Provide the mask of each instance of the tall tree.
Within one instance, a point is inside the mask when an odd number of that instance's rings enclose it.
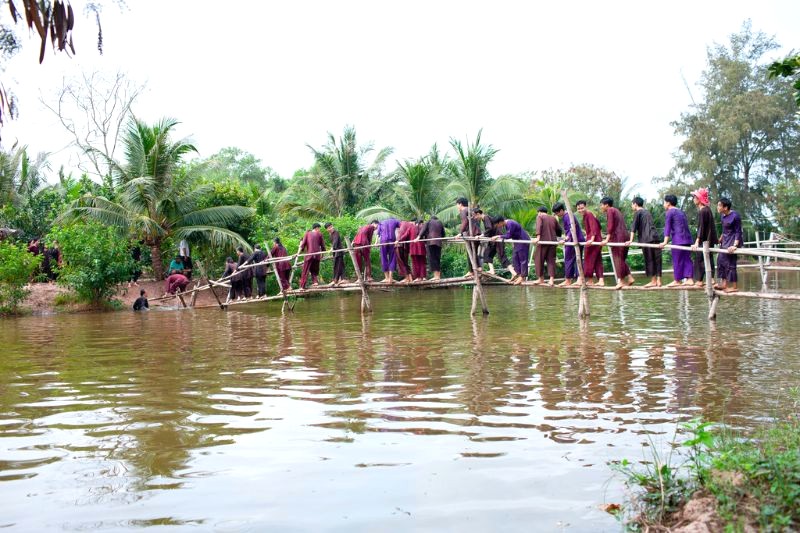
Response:
[[[161,247],[166,238],[195,238],[209,241],[214,245],[236,245],[249,246],[241,236],[226,228],[253,213],[252,209],[236,205],[229,205],[199,208],[199,201],[212,190],[210,185],[198,186],[190,179],[175,179],[174,170],[183,155],[197,150],[185,139],[172,141],[170,134],[177,122],[173,119],[164,119],[152,126],[135,119],[130,122],[123,140],[126,158],[122,163],[112,162],[116,174],[118,201],[91,194],[86,195],[71,203],[62,220],[80,218],[93,219],[127,232],[151,247],[154,274],[157,279],[163,279],[163,266],[161,256]]]
[[[455,155],[451,168],[452,180],[447,190],[450,203],[454,203],[457,196],[465,196],[471,205],[484,207],[496,214],[507,214],[525,204],[522,195],[524,185],[521,180],[509,176],[493,179],[488,170],[488,166],[498,152],[492,145],[481,144],[482,129],[478,131],[474,143],[467,142],[465,147],[459,139],[451,138],[450,143]],[[446,221],[454,220],[458,214],[456,208],[451,206],[442,212],[442,219]]]
[[[263,166],[261,160],[254,155],[237,147],[225,147],[210,157],[200,160],[191,162],[189,172],[197,174],[210,181],[221,181],[229,179],[235,179],[244,183],[253,184],[263,188],[270,186],[273,188],[282,186],[282,179],[272,168]]]
[[[679,149],[676,167],[667,179],[669,185],[684,187],[708,186],[714,197],[729,195],[749,219],[765,225],[772,212],[769,203],[771,191],[780,183],[797,179],[800,168],[800,125],[795,117],[796,107],[789,81],[768,77],[765,55],[779,47],[775,41],[761,32],[754,32],[747,21],[739,33],[732,35],[727,45],[716,44],[708,49],[708,63],[701,80],[701,99],[673,125],[676,133],[685,138]]]
[[[437,214],[450,203],[442,193],[448,182],[447,170],[448,166],[448,160],[439,154],[438,148],[435,144],[428,154],[418,159],[399,162],[393,175],[397,182],[390,196],[379,205],[367,208],[359,212],[358,216],[362,218],[385,218],[391,216],[409,219]]]
[[[375,202],[380,188],[388,184],[383,179],[382,170],[387,158],[392,152],[392,148],[386,147],[377,151],[370,162],[367,156],[375,150],[372,142],[362,146],[358,146],[355,128],[348,126],[344,130],[343,135],[337,140],[333,134],[328,133],[328,142],[321,150],[308,145],[314,156],[314,165],[308,173],[295,178],[288,191],[284,195],[282,201],[283,210],[307,216],[340,216],[347,213],[351,214]]]

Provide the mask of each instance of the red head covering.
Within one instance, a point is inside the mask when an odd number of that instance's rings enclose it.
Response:
[[[709,196],[708,189],[699,188],[691,193],[693,197],[694,196],[698,198],[699,202],[703,205],[709,205]]]

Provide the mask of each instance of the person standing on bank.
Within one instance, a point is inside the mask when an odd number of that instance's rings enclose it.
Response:
[[[318,223],[314,223],[311,230],[307,231],[304,235],[300,243],[298,254],[305,252],[308,254],[303,257],[303,263],[299,287],[304,290],[310,273],[312,280],[312,287],[317,287],[319,284],[319,270],[321,258],[320,255],[325,249],[324,239],[320,231],[321,225]]]
[[[693,255],[693,279],[696,287],[702,288],[705,275],[705,265],[704,254],[701,249],[704,243],[708,241],[709,247],[715,247],[718,243],[715,223],[713,214],[709,206],[709,195],[707,189],[697,189],[691,193],[693,198],[694,203],[698,208],[698,223],[695,243],[692,247],[695,251]],[[714,254],[710,254],[711,277],[713,281],[714,275]]]
[[[685,246],[690,246],[692,241],[687,218],[684,212],[676,207],[678,198],[672,193],[664,196],[664,207],[666,211],[665,220],[664,239],[660,246],[664,248],[671,240],[674,245]],[[667,285],[667,287],[674,287],[682,284],[691,285],[693,270],[690,251],[671,248],[674,280]]]
[[[326,222],[324,226],[330,237],[331,241],[331,250],[333,250],[333,272],[331,285],[335,287],[343,282],[345,273],[344,248],[340,234],[335,228],[331,222]]]
[[[718,259],[718,275],[723,285],[715,285],[715,288],[729,293],[738,291],[737,260],[736,249],[743,244],[742,222],[739,214],[731,209],[732,203],[730,199],[722,197],[717,204],[717,210],[721,216],[722,226],[721,247],[726,249],[728,253],[720,253]]]
[[[583,249],[580,245],[576,246],[571,246],[568,244],[564,248],[564,260],[565,280],[558,286],[568,286],[579,279],[577,259],[577,255],[579,252],[582,259],[583,257]],[[571,228],[572,224],[564,202],[558,202],[553,207],[553,213],[557,216],[561,217],[564,230],[564,235],[561,242],[567,243],[573,243]],[[581,226],[575,218],[578,243],[586,242]]]
[[[548,285],[554,286],[555,275],[556,271],[556,244],[539,244],[539,241],[548,241],[552,242],[557,241],[561,234],[561,228],[556,218],[548,214],[547,208],[541,205],[538,209],[536,224],[536,236],[534,240],[536,247],[534,251],[534,261],[537,278],[534,284],[539,285],[543,283],[544,275],[544,266],[547,262],[547,270],[549,278]]]
[[[603,245],[610,243],[625,243],[628,239],[628,232],[622,214],[617,208],[613,207],[613,200],[609,197],[604,197],[601,201],[601,211],[607,215],[607,233],[606,237],[602,242]],[[628,247],[623,247],[615,246],[610,248],[611,257],[614,264],[617,277],[617,289],[634,284],[634,279],[627,263]]]
[[[261,263],[266,260],[267,256],[265,252],[262,249],[260,245],[256,244],[254,247],[254,252],[251,258],[252,264],[257,265],[253,269],[253,273],[256,281],[257,293],[257,297],[260,299],[266,297],[266,288],[267,266]]]
[[[638,235],[637,243],[657,244],[661,242],[651,214],[648,210],[643,208],[644,202],[642,198],[637,196],[633,198],[631,205],[634,211],[634,215],[629,238],[627,245],[631,244]],[[643,288],[657,287],[661,287],[662,269],[662,250],[657,248],[647,247],[643,247],[642,251],[644,259],[646,275],[652,279]]]
[[[429,268],[433,275],[433,280],[437,281],[441,280],[441,260],[442,240],[445,235],[445,228],[441,221],[433,214],[430,219],[423,225],[418,235],[417,240],[425,240],[427,254],[429,261]]]
[[[583,227],[586,235],[586,246],[584,254],[584,274],[587,285],[591,285],[604,286],[604,275],[602,257],[602,246],[591,244],[602,242],[602,232],[600,222],[593,213],[587,209],[587,200],[579,200],[576,204],[576,211],[583,216]],[[596,283],[592,280],[596,277],[597,281]]]

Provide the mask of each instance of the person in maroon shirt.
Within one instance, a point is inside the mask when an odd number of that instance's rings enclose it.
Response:
[[[604,197],[601,201],[601,211],[606,214],[607,220],[607,236],[601,243],[604,245],[610,242],[615,243],[626,243],[629,235],[624,219],[621,213],[617,208],[613,207],[613,200],[609,197]],[[620,289],[624,286],[629,285],[633,285],[634,279],[627,263],[628,247],[610,247],[611,256],[614,263],[617,280],[616,288]]]
[[[398,242],[410,241],[409,248],[409,253],[411,258],[412,266],[409,276],[409,281],[423,281],[426,277],[426,251],[425,244],[417,239],[422,227],[422,219],[417,219],[413,222],[411,222],[404,232],[399,233]]]
[[[557,241],[562,232],[560,225],[555,217],[549,215],[547,207],[541,205],[538,209],[536,222],[534,243],[536,247],[534,251],[534,262],[537,278],[534,284],[539,285],[543,283],[545,262],[547,265],[547,270],[549,278],[548,285],[553,286],[554,284],[556,269],[556,244],[538,244],[540,240],[552,242]]]
[[[176,273],[169,276],[166,280],[166,294],[175,294],[179,288],[183,292],[189,283],[189,279],[182,274]]]
[[[405,220],[400,222],[397,232],[396,250],[397,266],[398,273],[401,278],[401,283],[410,283],[413,279],[409,259],[410,243],[408,238],[402,238],[403,235],[408,235],[411,228],[416,226],[415,222]],[[417,237],[415,232],[414,237]]]
[[[274,267],[277,271],[281,286],[281,290],[284,292],[290,289],[289,282],[289,273],[291,269],[291,262],[287,259],[279,261],[274,264]],[[281,239],[277,237],[273,240],[274,244],[270,252],[273,258],[288,257],[288,252],[282,244]]]
[[[353,242],[353,247],[365,247],[355,250],[357,266],[359,270],[364,276],[366,281],[372,281],[371,258],[371,248],[367,246],[372,244],[374,233],[380,223],[375,219],[370,224],[360,227]]]
[[[344,260],[345,248],[342,243],[342,240],[340,235],[331,222],[327,222],[324,226],[330,236],[331,242],[331,249],[333,252],[333,278],[331,284],[333,287],[337,286],[344,281],[345,269],[345,264]]]
[[[303,259],[302,273],[299,284],[299,289],[304,289],[310,272],[313,287],[319,286],[319,270],[321,258],[321,252],[325,250],[325,246],[324,239],[320,231],[321,225],[318,223],[314,223],[311,230],[306,232],[300,243],[298,253],[306,253],[314,255],[306,255]]]
[[[587,285],[591,285],[604,286],[604,276],[602,260],[602,247],[598,245],[593,245],[590,243],[598,243],[602,242],[602,232],[600,223],[594,214],[587,209],[587,200],[579,200],[576,204],[576,209],[578,213],[582,215],[586,241],[586,245],[584,257],[584,275],[587,281]],[[593,280],[596,275],[596,284]]]

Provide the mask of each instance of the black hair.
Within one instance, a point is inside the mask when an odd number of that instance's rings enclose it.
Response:
[[[547,213],[548,213],[548,211],[547,207],[543,206],[541,206],[538,208],[538,212]]]
[[[473,214],[483,214],[483,211],[480,209],[474,209],[473,212]]]
[[[324,225],[324,226],[326,229],[332,226],[332,223],[330,222],[326,222]]]
[[[720,197],[718,201],[723,207],[727,209],[731,209],[732,205],[732,202],[730,198],[724,197]]]
[[[232,257],[228,256],[230,257],[226,257],[226,263],[230,263],[234,261],[233,260]]]
[[[380,222],[376,219],[375,219],[371,221],[370,224],[374,224],[378,225],[379,223]]]
[[[677,196],[673,194],[668,194],[664,196],[664,201],[668,203],[673,206],[677,206]]]
[[[254,245],[254,249],[261,250],[261,246],[259,244],[255,244],[257,245]]]
[[[632,203],[633,203],[640,207],[643,207],[644,203],[644,201],[641,197],[637,196],[632,199]]]
[[[145,289],[141,289],[140,292],[140,296],[144,296],[145,292],[146,292]]]
[[[244,253],[244,248],[241,246],[240,246],[236,248],[236,251],[239,252]]]
[[[609,207],[613,207],[614,203],[613,199],[607,196],[601,199],[600,204],[604,205],[608,205]]]
[[[461,197],[456,200],[456,204],[461,205],[465,207],[468,207],[469,203],[467,199],[463,197]]]
[[[183,262],[183,256],[179,254],[177,254],[175,259],[181,262]]]
[[[553,205],[552,209],[553,213],[556,213],[562,211],[566,209],[565,204],[562,202],[558,202]]]
[[[279,237],[275,237],[273,240],[274,243],[278,245],[282,245],[281,241]]]
[[[506,219],[501,215],[497,216],[492,219],[492,225],[495,225],[499,223],[505,222]]]
[[[424,222],[422,218],[421,217],[417,217],[415,220],[415,223],[420,224]]]
[[[587,200],[585,200],[581,199],[576,202],[576,207],[580,205],[584,205],[584,206],[588,205],[588,204]]]
[[[319,228],[322,226],[318,223],[313,223],[312,226],[312,230],[315,229]]]

